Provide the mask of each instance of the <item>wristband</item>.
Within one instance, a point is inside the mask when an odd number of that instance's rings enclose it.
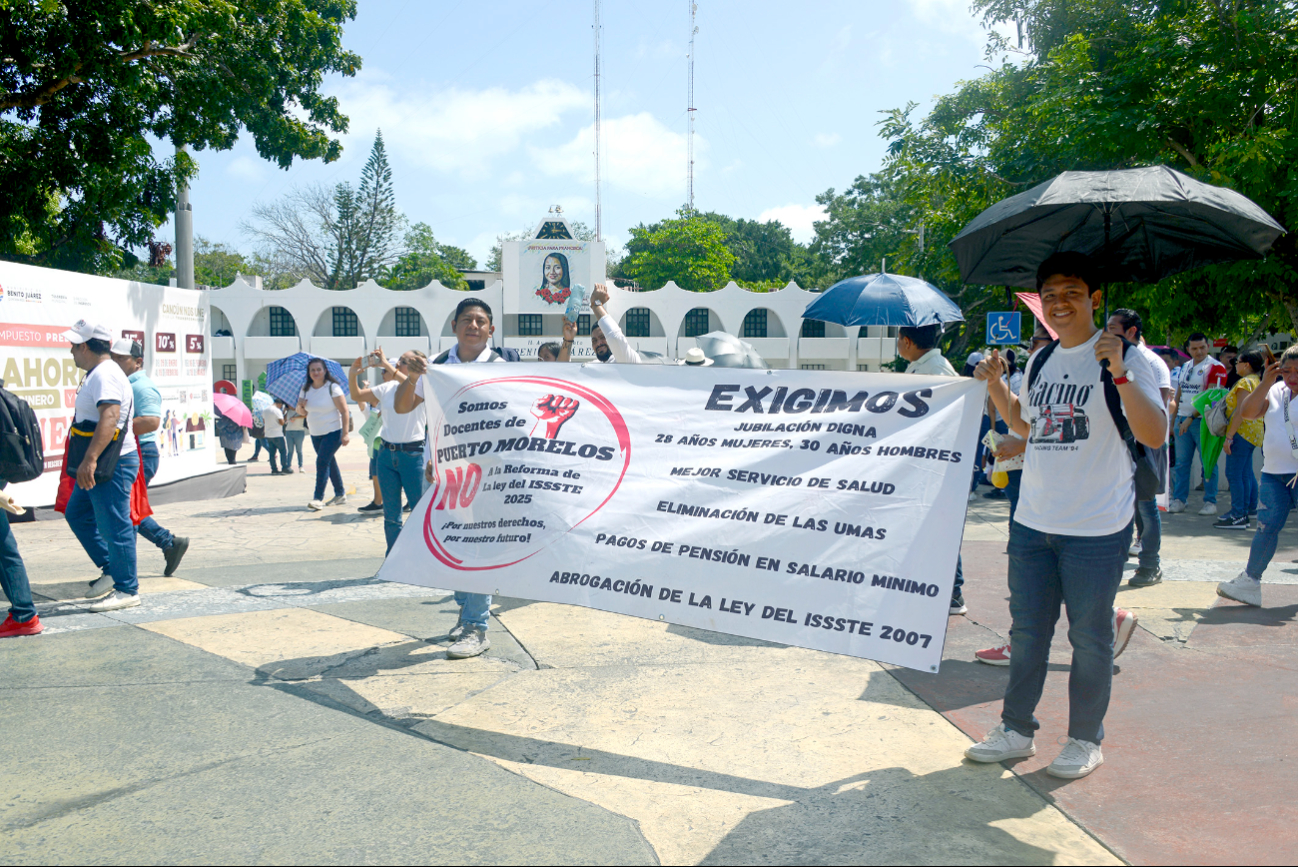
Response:
[[[1124,372],[1122,376],[1112,378],[1115,385],[1120,385],[1127,384],[1132,381],[1128,375],[1128,372]]]

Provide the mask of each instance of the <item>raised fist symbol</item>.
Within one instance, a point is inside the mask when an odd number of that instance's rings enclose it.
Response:
[[[545,438],[552,440],[556,438],[562,425],[573,416],[581,404],[577,399],[564,397],[560,395],[550,394],[535,401],[531,413],[538,418],[538,422],[533,428],[530,435],[536,435],[538,429],[542,423],[546,423]]]

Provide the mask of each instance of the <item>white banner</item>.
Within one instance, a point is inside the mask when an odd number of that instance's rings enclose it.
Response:
[[[38,479],[6,488],[21,506],[49,506],[54,503],[67,431],[71,424],[76,391],[83,375],[73,362],[63,332],[80,319],[104,325],[117,337],[130,336],[140,340],[145,350],[145,371],[159,388],[163,401],[163,425],[157,433],[161,462],[154,485],[215,471],[212,425],[210,355],[207,343],[208,301],[206,293],[43,268],[0,262],[0,376],[8,390],[29,401],[42,427],[46,472]]]
[[[429,431],[437,482],[422,498],[378,575],[385,580],[578,605],[935,671],[939,667],[986,387],[970,379],[883,374],[588,364],[584,365],[451,365],[432,368],[426,383]]]

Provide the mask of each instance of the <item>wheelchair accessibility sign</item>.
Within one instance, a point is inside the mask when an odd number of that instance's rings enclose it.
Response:
[[[1018,344],[1021,340],[1021,312],[989,312],[987,316],[986,341],[988,345],[997,345]]]

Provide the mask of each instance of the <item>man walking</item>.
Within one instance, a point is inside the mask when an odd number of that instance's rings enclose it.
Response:
[[[470,297],[457,304],[452,328],[457,339],[456,345],[433,360],[432,364],[477,363],[504,362],[502,355],[492,349],[490,343],[494,328],[491,309],[484,301]],[[447,658],[458,659],[478,656],[491,646],[487,633],[491,595],[455,591],[455,600],[460,609],[459,621],[449,636],[455,641],[447,650]],[[423,380],[427,367],[427,359],[407,352],[403,357],[406,377],[393,392],[392,402],[394,413],[403,415],[415,412],[425,399]],[[431,484],[432,463],[425,455],[425,480]],[[424,448],[428,449],[428,432],[424,432]],[[391,434],[398,438],[407,434]],[[394,497],[393,502],[399,502],[399,497]],[[409,432],[413,425],[403,429]],[[385,503],[389,502],[384,491]]]
[[[77,367],[86,372],[76,395],[73,428],[68,442],[71,450],[78,437],[89,441],[76,467],[69,466],[77,478],[65,511],[66,522],[90,558],[105,574],[91,586],[97,595],[101,583],[108,585],[105,597],[89,606],[94,613],[139,606],[135,529],[130,515],[130,491],[140,466],[131,425],[134,401],[133,390],[124,372],[110,359],[111,333],[106,327],[81,320],[62,336],[72,344],[71,353]]]
[[[1197,332],[1189,336],[1185,348],[1192,358],[1181,366],[1179,379],[1172,405],[1176,417],[1175,438],[1176,463],[1173,475],[1173,492],[1168,511],[1172,513],[1184,512],[1188,498],[1193,464],[1196,454],[1202,454],[1199,415],[1192,402],[1204,389],[1223,384],[1227,375],[1226,368],[1209,355],[1209,342],[1204,334]],[[1197,514],[1204,516],[1217,515],[1218,473],[1214,465],[1204,480],[1204,505]]]
[[[1063,604],[1067,609],[1072,656],[1068,742],[1046,772],[1066,780],[1086,776],[1102,763],[1103,720],[1110,700],[1114,652],[1113,606],[1130,543],[1136,496],[1133,454],[1124,439],[1125,428],[1144,446],[1156,449],[1166,441],[1167,421],[1154,372],[1142,354],[1095,326],[1094,316],[1103,301],[1094,265],[1088,257],[1073,252],[1052,255],[1039,267],[1037,279],[1044,315],[1059,339],[1029,360],[1019,395],[1012,395],[1003,378],[1005,366],[997,350],[979,365],[974,375],[985,382],[998,410],[1028,442],[1019,506],[1010,529],[1009,563],[1012,651],[1001,723],[964,754],[973,761],[992,762],[1034,755],[1035,710],[1043,691],[1054,630]]]
[[[140,342],[129,338],[120,338],[111,346],[111,357],[127,376],[133,392],[134,410],[131,427],[138,443],[143,462],[146,485],[151,482],[159,467],[158,431],[162,418],[162,402],[159,390],[143,370],[143,349]],[[150,516],[143,519],[138,526],[138,532],[162,551],[165,563],[164,576],[170,577],[174,574],[189,546],[189,538],[175,536]],[[92,587],[92,598],[107,593],[112,585],[111,576],[102,576]]]
[[[945,359],[937,345],[941,332],[941,325],[934,324],[920,327],[905,326],[900,328],[897,340],[897,353],[909,362],[906,373],[923,375],[956,377],[956,372],[950,363]],[[962,557],[958,555],[949,614],[962,615],[968,611],[962,595],[963,582]]]
[[[1160,567],[1161,535],[1161,518],[1156,495],[1137,501],[1135,519],[1137,538],[1130,549],[1138,555],[1138,568],[1128,581],[1130,587],[1145,587],[1161,582],[1163,578]],[[1107,324],[1107,331],[1131,342],[1144,356],[1155,376],[1165,411],[1173,394],[1170,373],[1161,357],[1148,348],[1143,338],[1143,323],[1138,313],[1132,309],[1120,308],[1112,313]],[[1166,490],[1168,462],[1166,443],[1155,452],[1154,460],[1160,474],[1160,492]]]

